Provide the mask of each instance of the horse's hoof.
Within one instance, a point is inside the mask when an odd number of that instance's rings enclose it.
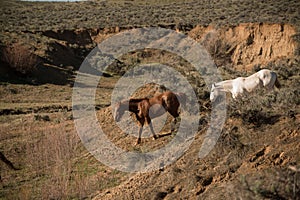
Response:
[[[155,135],[153,136],[153,140],[155,140],[159,138],[157,137],[159,136]]]
[[[140,141],[142,140],[138,139],[135,144],[136,147],[138,145],[142,142]]]

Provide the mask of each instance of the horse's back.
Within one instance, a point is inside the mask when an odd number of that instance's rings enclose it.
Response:
[[[151,118],[155,118],[165,113],[166,110],[168,112],[175,117],[179,116],[178,115],[178,112],[179,102],[176,95],[172,92],[168,91],[163,93],[162,93],[149,99],[149,109],[151,108],[150,112],[149,113]]]
[[[156,104],[160,104],[164,106],[167,105],[171,104],[172,101],[173,103],[175,99],[177,99],[175,94],[169,91],[167,91],[165,92],[160,94],[149,99],[150,104],[151,106]]]

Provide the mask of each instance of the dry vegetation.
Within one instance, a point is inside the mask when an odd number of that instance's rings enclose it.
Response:
[[[2,61],[6,63],[13,69],[17,72],[21,73],[22,74],[28,74],[33,71],[36,67],[38,63],[38,61],[37,56],[30,52],[30,49],[21,44],[16,43],[9,46],[5,47],[2,53]]]
[[[116,0],[110,1],[93,1],[70,3],[35,3],[4,0],[0,2],[1,7],[0,22],[1,63],[0,72],[0,152],[12,163],[16,171],[0,160],[0,199],[89,199],[94,198],[101,199],[299,199],[300,193],[299,161],[300,121],[300,107],[299,10],[299,1],[256,1],[218,0],[208,1],[174,0],[160,1],[156,0],[144,1],[139,0],[127,1]],[[235,70],[232,61],[233,44],[218,37],[207,38],[202,43],[212,55],[224,79],[249,75],[261,68],[268,68],[277,72],[282,88],[266,94],[263,89],[250,96],[234,102],[228,97],[227,118],[223,131],[213,151],[203,159],[198,159],[198,152],[209,124],[210,109],[209,92],[205,83],[186,60],[168,52],[150,49],[125,54],[106,70],[113,77],[103,77],[97,89],[96,98],[97,115],[100,123],[110,139],[119,146],[130,151],[145,152],[162,147],[175,135],[168,135],[155,141],[144,139],[142,146],[132,147],[135,138],[121,133],[120,129],[113,123],[109,106],[111,93],[120,75],[139,64],[157,62],[170,66],[186,76],[198,96],[201,114],[199,121],[199,129],[194,142],[186,153],[176,162],[158,171],[144,174],[129,174],[114,170],[100,163],[86,150],[76,132],[71,108],[72,100],[72,87],[77,70],[86,55],[100,41],[120,31],[136,27],[157,26],[174,29],[190,35],[193,29],[194,39],[198,39],[197,25],[205,28],[209,25],[229,29],[241,23],[263,23],[290,24],[297,30],[293,37],[298,44],[293,57],[281,57],[263,64],[253,64],[251,70]],[[147,87],[141,94],[147,94]],[[27,74],[21,76],[16,71]]]
[[[89,197],[95,191],[100,190],[117,185],[126,175],[122,173],[108,168],[102,165],[86,151],[74,129],[72,114],[70,110],[71,102],[72,88],[68,86],[57,86],[49,84],[45,85],[37,86],[14,84],[1,85],[1,114],[0,118],[1,128],[1,150],[5,155],[19,170],[15,171],[8,168],[4,163],[0,162],[1,172],[1,193],[0,198],[7,199],[67,199],[71,198],[80,199]],[[107,104],[105,100],[109,101],[107,94],[104,88],[97,98],[100,106]],[[17,190],[19,192],[11,192]]]
[[[78,28],[88,28],[93,29],[97,28],[126,27],[132,27],[160,25],[165,26],[192,27],[197,25],[222,24],[229,24],[234,25],[242,23],[256,22],[279,23],[287,23],[292,24],[299,23],[299,2],[295,0],[293,1],[262,1],[258,0],[254,1],[246,0],[247,1],[231,0],[220,1],[216,0],[202,1],[201,2],[189,0],[155,1],[157,0],[143,1],[139,0],[131,1],[112,0],[114,1],[93,1],[70,3],[53,3],[51,4],[42,2],[38,3],[10,1],[2,1],[1,11],[2,15],[1,30],[10,31],[12,26],[14,30],[23,31],[66,30],[72,30]]]

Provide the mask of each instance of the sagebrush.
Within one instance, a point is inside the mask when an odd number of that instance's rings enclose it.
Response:
[[[6,47],[5,47],[2,53],[2,60],[8,64],[14,70],[23,74],[27,74],[33,71],[36,67],[38,63],[38,61],[37,56],[32,53],[28,47],[22,44],[18,43],[15,43]]]

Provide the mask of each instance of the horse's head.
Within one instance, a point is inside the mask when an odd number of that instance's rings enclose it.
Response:
[[[120,102],[116,104],[114,111],[114,120],[117,122],[119,122],[125,111],[125,109],[122,103]]]
[[[218,94],[217,95],[217,91],[215,83],[213,83],[211,89],[210,95],[210,99],[212,102],[215,101],[216,98]]]

